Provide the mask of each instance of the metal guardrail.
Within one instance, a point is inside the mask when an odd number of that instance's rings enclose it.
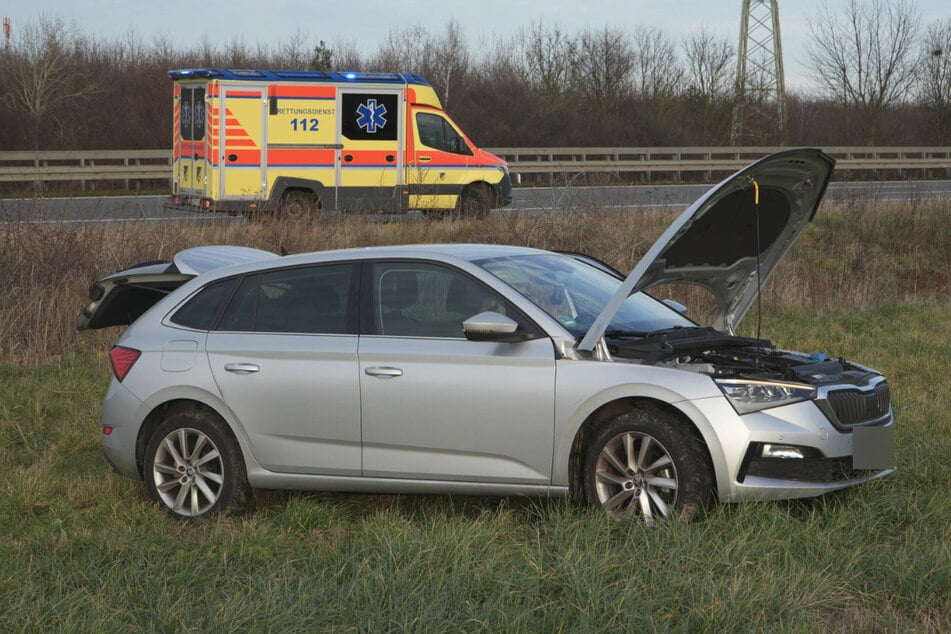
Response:
[[[656,147],[501,148],[486,149],[506,159],[516,182],[521,182],[523,175],[529,180],[542,174],[557,175],[603,174],[618,178],[631,177],[647,182],[654,178],[679,182],[685,174],[700,174],[707,181],[740,169],[754,160],[782,148],[768,147]],[[57,182],[79,182],[82,189],[104,182],[122,182],[123,188],[138,187],[143,181],[172,183],[172,155],[170,150],[109,150],[105,151],[78,151],[0,152],[0,183],[41,184]],[[951,147],[859,147],[826,147],[827,152],[837,159],[836,171],[845,176],[862,175],[878,178],[951,177]]]
[[[84,191],[90,184],[94,189],[96,183],[105,181],[122,182],[125,190],[144,181],[163,181],[170,187],[172,175],[172,150],[102,150],[98,151],[49,151],[27,152],[0,152],[0,183],[38,184],[56,182],[78,182]]]
[[[705,180],[710,181],[715,174],[725,176],[770,153],[784,149],[777,147],[700,147],[602,148],[496,148],[488,150],[508,160],[513,177],[524,174],[574,174],[601,173],[617,175],[637,175],[647,182],[656,176],[680,182],[685,174],[702,172]],[[890,172],[890,177],[905,178],[913,175],[923,177],[951,177],[951,147],[825,147],[825,151],[837,159],[836,171],[845,177],[859,173],[866,176],[882,177],[881,172]]]

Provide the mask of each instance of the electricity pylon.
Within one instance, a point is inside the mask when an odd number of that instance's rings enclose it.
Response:
[[[785,140],[787,112],[780,30],[778,0],[742,0],[742,12],[735,89],[735,103],[731,131],[731,141],[732,145],[774,143],[782,144]]]

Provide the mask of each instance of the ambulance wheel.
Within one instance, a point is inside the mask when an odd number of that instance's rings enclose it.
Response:
[[[464,190],[460,196],[458,206],[458,214],[461,219],[482,218],[486,217],[489,213],[491,206],[488,194],[483,187],[473,186]]]
[[[279,218],[294,219],[302,219],[310,216],[316,212],[320,206],[319,200],[316,195],[310,192],[298,191],[290,191],[285,193],[280,202],[277,209],[277,214]]]

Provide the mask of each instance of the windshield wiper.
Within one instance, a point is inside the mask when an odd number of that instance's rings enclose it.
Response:
[[[619,339],[630,338],[639,338],[656,337],[660,336],[667,337],[673,336],[677,339],[702,335],[707,335],[716,332],[713,328],[706,326],[684,326],[679,325],[648,331],[644,331],[624,329],[612,329],[605,332],[606,337]]]
[[[622,329],[611,329],[605,331],[604,336],[611,338],[640,338],[649,336],[655,333],[652,331],[642,331]]]

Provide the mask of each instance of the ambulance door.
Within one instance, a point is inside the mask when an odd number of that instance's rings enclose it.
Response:
[[[188,83],[178,83],[177,87],[176,132],[175,157],[177,182],[180,193],[204,194],[204,186],[207,167],[206,142],[206,121],[205,88],[204,84]]]
[[[268,111],[266,131],[267,147],[267,161],[266,165],[268,189],[265,196],[270,198],[275,183],[278,178],[286,179],[298,186],[311,186],[323,196],[331,196],[326,200],[320,200],[323,207],[330,208],[335,204],[332,198],[337,179],[338,129],[337,123],[337,86],[298,82],[272,83],[268,88]]]
[[[338,142],[342,149],[338,150],[337,197],[337,208],[343,210],[374,211],[397,211],[405,207],[401,193],[403,156],[403,128],[402,90],[381,88],[345,89],[338,90]]]
[[[263,197],[266,159],[265,145],[262,141],[262,132],[265,126],[267,86],[241,83],[220,84],[219,113],[219,133],[218,154],[220,199],[237,200],[258,200]]]
[[[433,210],[437,209],[450,210],[455,208],[458,196],[463,187],[471,182],[468,163],[474,154],[463,135],[443,112],[435,108],[414,107],[411,114],[413,118],[411,159],[407,167],[406,181],[410,192],[409,205],[410,209]]]

